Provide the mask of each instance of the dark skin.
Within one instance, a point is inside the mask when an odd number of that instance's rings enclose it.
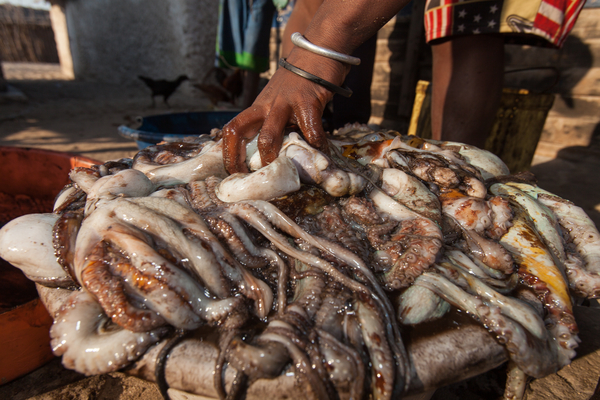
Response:
[[[498,35],[472,35],[455,37],[431,44],[433,53],[432,131],[434,139],[456,141],[482,147],[491,129],[500,100],[502,87],[504,50],[502,37]],[[223,151],[225,167],[229,173],[248,171],[245,161],[245,145],[258,134],[258,148],[263,164],[269,164],[278,156],[283,140],[284,128],[294,125],[299,127],[308,143],[321,151],[328,152],[326,136],[321,123],[321,116],[326,105],[333,97],[332,92],[285,69],[279,68],[253,105],[225,126],[222,132],[224,143]],[[326,0],[314,11],[318,0],[297,3],[304,8],[300,14],[315,14],[305,31],[304,36],[314,44],[346,54],[352,54],[353,50],[374,34],[406,4],[409,0],[387,1],[356,0],[351,2],[340,0]],[[340,86],[349,70],[349,65],[320,56],[294,46],[287,59],[291,64]],[[300,24],[297,30],[302,31]]]
[[[277,158],[283,139],[283,133],[286,126],[295,125],[299,127],[308,143],[315,148],[328,152],[326,136],[321,123],[321,117],[325,106],[333,97],[332,92],[285,69],[279,68],[251,107],[245,110],[223,128],[222,135],[224,142],[223,151],[225,167],[229,173],[246,172],[245,157],[245,145],[259,133],[258,148],[263,164],[268,164]],[[353,0],[350,4],[343,0],[326,0],[319,8],[304,34],[307,39],[317,45],[345,54],[352,54],[353,50],[374,34],[406,4],[409,0],[389,1]],[[294,47],[287,58],[291,64],[337,85],[341,85],[349,70],[349,65],[317,55],[303,49]]]
[[[431,43],[433,59],[432,110],[432,135],[434,139],[460,142],[483,148],[487,137],[492,127],[501,97],[503,82],[504,54],[504,38],[500,35],[470,35],[468,36],[458,36],[448,39]]]

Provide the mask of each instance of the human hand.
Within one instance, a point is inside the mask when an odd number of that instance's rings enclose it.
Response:
[[[268,84],[252,105],[227,124],[222,131],[224,164],[229,173],[248,171],[245,161],[246,144],[258,134],[258,149],[263,165],[267,165],[278,157],[283,140],[285,126],[295,125],[299,127],[306,141],[312,146],[327,153],[328,151],[326,136],[322,126],[321,118],[326,105],[331,99],[334,93],[281,67],[273,76]],[[348,67],[339,62],[323,58],[299,49],[294,49],[287,60],[292,64],[338,85],[342,83],[348,71]]]

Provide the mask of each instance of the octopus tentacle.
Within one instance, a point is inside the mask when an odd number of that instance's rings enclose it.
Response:
[[[128,200],[120,199],[98,209],[83,222],[78,238],[78,246],[75,256],[76,273],[80,282],[84,282],[83,273],[89,271],[94,278],[94,268],[103,265],[104,253],[94,257],[87,256],[98,251],[98,243],[104,240],[114,243],[119,243],[127,253],[138,255],[122,263],[121,273],[125,278],[113,284],[118,284],[117,293],[122,293],[121,287],[126,287],[134,292],[141,291],[138,297],[146,299],[148,308],[154,308],[181,328],[189,328],[189,322],[196,327],[202,322],[192,315],[197,315],[209,321],[219,321],[231,313],[234,317],[232,321],[238,319],[239,315],[236,311],[242,300],[232,297],[220,301],[214,300],[205,294],[205,290],[182,271],[165,260],[147,243],[147,235],[141,231],[120,222],[116,217],[122,210],[118,206],[126,205],[125,212],[133,205]],[[95,291],[99,294],[104,292],[101,281],[92,278],[92,282],[99,282],[99,288]],[[191,306],[194,314],[180,315]],[[172,286],[164,285],[159,279],[168,279]],[[189,304],[189,306],[173,307],[170,302],[175,302],[180,305]],[[127,313],[127,307],[119,308],[129,316],[136,315]],[[128,323],[135,323],[138,319],[132,318]],[[128,268],[131,263],[135,268]],[[145,271],[151,272],[146,277]],[[143,280],[135,279],[136,275]]]
[[[487,179],[510,174],[510,170],[499,157],[489,151],[477,148],[477,147],[455,142],[446,141],[439,143],[439,146],[444,149],[448,149],[456,151],[471,165],[478,169],[481,174],[483,179]]]
[[[407,249],[393,259],[393,265],[382,277],[385,285],[388,290],[398,289],[409,285],[420,273],[434,262],[442,246],[442,234],[440,228],[432,221],[421,216],[395,201],[380,190],[372,190],[370,197],[379,212],[390,216],[390,218],[400,222],[400,227],[392,236],[391,241],[392,249],[396,248],[402,240],[407,242],[402,246]],[[389,251],[387,253],[394,257]]]
[[[526,213],[532,221],[536,230],[552,253],[556,260],[556,263],[561,269],[565,260],[565,254],[562,237],[556,216],[545,206],[530,196],[518,189],[507,184],[496,183],[490,187],[490,191],[495,194],[507,197],[514,206],[519,207]]]
[[[526,221],[526,216],[517,213],[513,226],[509,229],[508,233],[501,238],[501,244],[512,253],[515,260],[519,267],[518,274],[525,284],[531,287],[543,302],[548,314],[546,318],[549,331],[555,336],[559,357],[559,362],[561,366],[567,365],[575,355],[574,349],[578,344],[579,340],[577,336],[578,329],[573,315],[571,301],[568,290],[568,286],[562,273],[556,265],[550,251],[546,247],[542,240],[538,237],[536,231]]]
[[[52,351],[58,356],[62,356],[62,361],[64,366],[86,375],[91,375],[114,371],[124,367],[145,353],[148,348],[155,343],[168,331],[165,327],[145,332],[134,332],[109,325],[110,319],[104,313],[99,304],[86,291],[77,291],[70,296],[58,313],[50,332]],[[95,357],[80,357],[89,351],[93,352]]]
[[[505,344],[512,360],[527,374],[536,377],[542,377],[554,372],[559,368],[556,347],[551,345],[549,340],[531,340],[525,330],[516,322],[502,314],[499,308],[492,305],[485,305],[480,299],[465,292],[440,275],[426,271],[416,280],[415,284],[428,288],[452,304],[475,315],[487,329],[495,334],[501,342]]]
[[[434,221],[439,225],[441,224],[441,212],[440,203],[437,197],[420,181],[414,177],[398,169],[387,168],[383,170],[381,188],[384,192],[410,209]]]
[[[546,335],[546,330],[543,321],[533,308],[518,300],[513,298],[504,296],[490,288],[478,279],[467,273],[459,267],[448,263],[440,263],[435,266],[443,275],[454,283],[468,292],[479,297],[488,305],[493,305],[499,308],[503,314],[517,321],[536,337],[540,339],[545,339]]]
[[[90,253],[85,263],[80,269],[79,273],[82,285],[91,293],[114,322],[124,328],[134,332],[144,332],[165,325],[166,321],[154,311],[131,304],[130,299],[125,290],[126,286],[123,280],[111,273],[112,265],[105,260],[108,252],[107,244],[100,242]],[[121,262],[127,263],[127,259],[121,258]]]
[[[71,277],[76,282],[76,278],[74,268],[74,256],[76,245],[76,238],[83,219],[83,213],[80,211],[67,211],[62,213],[54,225],[52,234],[54,251],[58,262]]]
[[[576,294],[586,297],[593,298],[599,297],[600,279],[600,233],[594,224],[583,210],[572,203],[540,188],[525,184],[509,183],[533,197],[552,210],[562,228],[567,240],[567,261],[565,265],[571,286]],[[574,261],[575,257],[581,259],[581,263]]]
[[[53,208],[53,212],[60,214],[68,210],[76,210],[80,208],[82,202],[85,203],[86,197],[86,193],[80,188],[73,184],[67,184],[56,197],[54,203]]]
[[[353,255],[343,256],[348,251],[332,244],[324,244],[324,241],[318,241],[301,229],[287,217],[280,215],[279,211],[268,203],[257,201],[238,203],[229,207],[230,211],[250,224],[285,253],[321,270],[343,285],[358,293],[362,293],[370,297],[381,306],[387,322],[386,329],[390,338],[397,338],[390,341],[403,371],[402,376],[405,380],[404,385],[408,380],[407,374],[403,372],[408,370],[408,361],[405,350],[402,344],[397,324],[393,321],[391,304],[385,295],[379,294],[382,290],[375,281],[373,286],[375,293],[371,292],[367,287],[341,273],[329,263],[312,254],[298,250],[289,244],[285,238],[273,229],[257,211],[250,207],[241,207],[245,204],[250,204],[261,207],[261,211],[271,211],[270,216],[276,215],[280,218],[275,220],[279,228],[283,228],[292,234],[294,234],[319,248],[331,252],[345,261],[349,260],[349,266],[358,265],[360,273],[367,267]],[[370,280],[374,278],[369,270],[365,277]],[[331,251],[332,247],[336,248],[335,252]]]
[[[507,369],[507,380],[504,393],[503,395],[503,399],[510,400],[522,400],[526,388],[527,380],[527,376],[513,361],[509,361]]]
[[[576,296],[588,298],[600,298],[600,275],[589,271],[585,268],[584,263],[579,254],[575,254],[569,251],[566,254],[565,268],[570,288]]]
[[[285,336],[273,333],[264,333],[261,337],[261,339],[273,342],[279,343],[284,346],[292,359],[295,366],[296,372],[307,379],[315,397],[320,400],[329,400],[329,394],[325,384],[317,374],[312,369],[310,360],[307,356],[292,340]]]
[[[136,213],[135,224],[144,224],[145,230],[167,242],[170,248],[186,256],[195,271],[206,284],[209,289],[220,296],[227,297],[229,292],[223,278],[223,270],[226,277],[234,283],[245,296],[255,301],[256,312],[263,319],[271,308],[273,296],[269,287],[263,282],[255,278],[232,257],[225,250],[203,221],[201,217],[188,208],[168,199],[160,199],[138,198],[129,200],[133,203],[146,207],[149,211]],[[171,218],[151,218],[152,210],[166,212]],[[192,239],[179,228],[179,223],[193,235]],[[205,249],[204,244],[208,245],[210,252]],[[221,265],[221,271],[214,266]],[[198,244],[194,238],[202,242]]]
[[[398,319],[402,324],[409,325],[415,325],[421,323],[438,319],[448,312],[450,308],[450,304],[431,291],[425,288],[413,285],[402,292],[398,305]]]
[[[348,400],[358,400],[363,398],[365,375],[365,367],[358,352],[351,347],[344,344],[326,331],[317,328],[316,331],[318,336],[321,349],[326,360],[332,360],[325,363],[334,370],[331,374],[331,379],[338,382],[351,382]],[[327,351],[322,347],[329,347],[342,357],[337,355],[333,357],[327,357]],[[344,364],[343,368],[336,364]],[[338,373],[342,376],[335,378]],[[345,372],[338,372],[342,368]]]
[[[474,259],[476,259],[485,265],[506,275],[511,275],[514,271],[514,261],[509,252],[499,243],[485,238],[474,231],[467,230],[463,228],[462,230],[466,246],[464,244],[458,248],[460,248]]]
[[[509,275],[505,275],[496,270],[489,268],[484,264],[473,260],[460,251],[455,249],[447,249],[444,254],[445,259],[476,277],[499,292],[505,294],[510,293],[518,283],[518,274],[514,273]]]
[[[141,171],[149,178],[151,182],[157,186],[174,186],[180,184],[185,184],[197,180],[202,180],[210,176],[215,176],[223,178],[227,177],[228,175],[224,167],[222,155],[222,142],[208,142],[202,149],[199,154],[184,161],[172,164],[158,165],[141,158],[134,160],[132,168]]]
[[[395,360],[391,357],[391,353],[387,340],[379,334],[384,331],[383,324],[375,311],[365,303],[357,301],[355,305],[356,312],[361,325],[362,335],[370,355],[371,361],[372,388],[375,399],[391,399],[393,394],[396,369]]]
[[[375,303],[379,305],[385,321],[385,325],[390,344],[398,360],[401,379],[397,380],[398,385],[408,387],[410,380],[408,375],[409,363],[397,323],[394,319],[393,307],[370,269],[360,258],[348,250],[336,244],[322,239],[318,240],[303,230],[271,204],[263,201],[245,201],[230,207],[230,211],[243,205],[250,205],[263,214],[280,229],[294,237],[303,240],[319,249],[332,255],[352,268],[355,274],[361,281],[366,280],[372,290],[370,290],[361,283],[350,279],[340,273],[328,263],[311,254],[304,252],[300,252],[288,245],[287,241],[270,227],[266,221],[259,223],[253,224],[248,213],[239,210],[237,215],[252,225],[281,249],[288,254],[324,271],[342,284],[358,293],[363,293],[372,298]],[[260,215],[256,216],[261,219]]]
[[[100,179],[100,175],[99,172],[89,168],[81,167],[74,167],[69,173],[69,178],[82,190],[87,194],[91,189],[98,179]]]

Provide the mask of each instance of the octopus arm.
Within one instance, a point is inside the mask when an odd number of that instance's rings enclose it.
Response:
[[[87,194],[100,177],[99,173],[91,169],[82,167],[76,167],[71,170],[69,174],[69,178],[81,189]]]
[[[446,141],[438,144],[443,148],[455,150],[471,165],[477,168],[485,180],[498,176],[509,175],[510,171],[504,162],[496,155],[486,150],[480,149],[476,147],[460,143]]]
[[[510,400],[518,400],[523,399],[524,394],[527,386],[527,377],[525,373],[513,362],[509,361],[507,369],[507,380],[503,399]]]
[[[180,184],[185,184],[197,180],[203,180],[210,176],[216,176],[222,178],[229,176],[225,170],[222,155],[222,142],[206,144],[198,155],[181,162],[164,165],[158,165],[139,159],[135,160],[132,168],[141,171],[149,178],[151,182],[157,186],[172,186]]]
[[[447,249],[444,254],[444,257],[453,264],[461,268],[501,293],[506,294],[510,293],[518,283],[518,274],[514,273],[508,276],[503,274],[499,276],[497,271],[487,267],[486,265],[480,262],[478,263],[460,251],[455,249]]]
[[[461,268],[447,263],[441,263],[435,267],[444,274],[444,276],[452,281],[468,292],[479,297],[488,305],[492,305],[498,307],[502,313],[518,322],[532,334],[539,339],[545,340],[547,334],[544,322],[534,309],[517,299],[510,297],[504,296],[491,288],[475,277],[469,274]]]
[[[308,252],[303,251],[296,248],[289,243],[286,237],[277,232],[268,222],[266,217],[265,217],[252,207],[244,206],[243,203],[237,203],[229,207],[229,211],[233,214],[244,220],[256,229],[263,235],[269,239],[274,245],[287,254],[297,259],[321,270],[329,275],[337,281],[353,290],[367,294],[369,293],[368,289],[363,285],[353,280],[337,270],[334,266],[322,259]]]
[[[492,222],[492,226],[486,229],[487,236],[495,240],[499,240],[508,230],[512,225],[513,213],[508,202],[499,196],[494,196],[488,200],[488,204],[491,209],[493,217]]]
[[[545,307],[549,312],[547,318],[550,331],[556,339],[555,345],[558,350],[559,362],[561,366],[567,365],[575,355],[574,348],[578,346],[577,326],[573,316],[571,300],[569,294],[568,285],[561,271],[555,264],[552,255],[538,236],[534,228],[528,225],[524,215],[517,215],[513,226],[509,229],[508,233],[501,238],[502,245],[513,254],[515,261],[519,267],[519,276],[535,290],[539,297],[544,299]]]
[[[569,240],[573,242],[577,251],[585,261],[584,268],[591,273],[600,274],[600,234],[594,223],[585,212],[582,208],[578,207],[571,202],[537,187],[530,186],[521,190],[527,190],[529,195],[536,196],[539,201],[550,209],[556,214],[559,223],[564,229]],[[513,184],[521,188],[526,185]]]
[[[272,379],[278,377],[284,368],[289,362],[290,358],[285,346],[278,342],[263,340],[261,344],[251,345],[245,342],[240,337],[236,337],[228,344],[225,356],[230,366],[240,372],[246,374],[251,382],[260,379]]]
[[[439,200],[423,183],[414,177],[398,169],[386,168],[382,174],[382,182],[381,189],[395,200],[401,203],[413,211],[425,216],[440,225],[441,223],[441,209]]]
[[[124,199],[114,203],[113,211],[118,219],[124,223],[134,226],[155,238],[158,243],[162,242],[169,249],[188,261],[191,270],[198,275],[204,284],[212,293],[221,298],[227,297],[230,292],[214,253],[207,250],[197,241],[185,234],[182,224],[177,221],[186,221],[179,218],[177,211],[186,209],[177,203],[168,199],[159,199],[142,198],[129,201]],[[154,211],[163,209],[161,212]],[[205,230],[209,229],[204,226]]]
[[[484,200],[468,196],[457,195],[457,197],[451,196],[443,197],[442,204],[442,212],[447,215],[453,218],[465,229],[474,231],[480,234],[484,234],[485,230],[491,227],[492,223],[492,210]]]
[[[329,400],[330,398],[326,385],[312,367],[312,363],[307,355],[289,338],[283,335],[268,332],[261,335],[261,340],[264,340],[281,344],[285,347],[294,365],[296,372],[306,378],[314,395],[317,400]]]
[[[415,325],[421,323],[435,320],[441,318],[450,308],[450,304],[445,301],[429,289],[414,285],[408,288],[401,294],[398,306],[398,320],[405,325]]]
[[[579,254],[573,254],[567,251],[567,259],[565,262],[565,268],[570,288],[575,295],[586,298],[600,298],[600,275],[596,273],[591,272],[584,268],[584,263]]]
[[[473,257],[490,268],[498,271],[506,275],[511,275],[514,271],[514,261],[510,254],[500,243],[486,238],[474,231],[463,229],[463,236],[467,244],[465,250]]]
[[[97,180],[87,193],[87,198],[85,208],[85,215],[89,215],[100,203],[112,200],[118,197],[140,197],[147,196],[154,191],[155,188],[151,181],[141,172],[133,169],[125,169],[113,175],[107,175]]]
[[[121,276],[121,280],[115,283],[119,287],[126,286],[146,302],[148,307],[161,314],[174,325],[187,328],[201,326],[201,321],[198,316],[212,322],[221,322],[239,306],[240,299],[230,298],[219,301],[207,296],[204,289],[186,274],[165,260],[148,244],[146,235],[135,228],[119,221],[116,216],[124,210],[119,210],[119,205],[125,205],[127,210],[132,204],[123,198],[98,209],[85,220],[81,228],[75,258],[76,275],[82,284],[91,279],[95,282],[102,277],[94,275],[104,272],[96,267],[104,265],[103,254],[96,254],[102,241],[116,245],[128,254],[130,258],[114,267],[120,269],[113,272]],[[99,295],[104,292],[101,284],[96,291]],[[104,302],[109,306],[112,302],[107,297]],[[121,293],[120,288],[115,294]],[[130,219],[136,215],[129,215]]]
[[[153,231],[155,235],[167,241],[170,248],[180,250],[190,261],[195,271],[204,281],[209,289],[226,298],[229,294],[222,276],[223,274],[236,285],[245,296],[255,301],[255,309],[260,318],[264,318],[270,310],[273,300],[272,292],[266,283],[254,277],[233,258],[229,255],[198,214],[189,208],[169,199],[159,199],[138,198],[129,200],[157,213],[166,213],[170,218],[157,219],[169,226],[163,228],[153,225],[152,220],[144,224],[145,229]],[[181,227],[185,228],[197,238],[200,242],[191,239],[182,231]],[[142,214],[136,224],[145,218]],[[205,249],[204,245],[208,246],[210,250]],[[171,235],[164,234],[171,231]],[[221,269],[215,267],[220,265]]]
[[[60,216],[53,226],[53,245],[56,257],[58,262],[74,281],[76,281],[76,277],[74,269],[74,257],[76,246],[76,242],[77,234],[79,230],[84,216],[81,211],[64,211]]]
[[[391,399],[394,391],[395,376],[397,371],[393,354],[385,337],[381,337],[381,333],[385,330],[382,322],[375,310],[365,303],[358,301],[355,304],[355,309],[361,328],[364,341],[370,356],[372,381],[371,382],[374,399]]]
[[[81,201],[85,201],[86,193],[77,186],[72,184],[67,184],[56,197],[54,202],[53,209],[53,213],[61,213],[65,211],[68,207]]]
[[[545,206],[519,189],[507,184],[496,183],[489,188],[493,194],[505,196],[514,205],[521,208],[532,220],[537,231],[551,251],[556,260],[556,264],[561,267],[565,260],[565,253],[563,245],[563,240],[555,214]]]
[[[113,267],[115,274],[121,275],[125,282],[144,302],[148,307],[156,312],[175,327],[183,329],[195,329],[199,327],[206,321],[216,324],[237,317],[238,310],[242,307],[240,299],[233,297],[222,299],[214,299],[206,295],[206,290],[184,271],[178,268],[159,255],[149,244],[131,235],[114,235],[109,233],[105,239],[118,244],[126,254],[136,254],[129,265],[124,263]]]
[[[329,333],[321,329],[316,329],[318,335],[320,348],[325,360],[325,363],[330,371],[330,378],[339,384],[350,384],[348,400],[358,400],[363,399],[365,375],[365,367],[358,352],[351,347],[344,344]]]
[[[167,332],[167,328],[160,328],[147,332],[133,332],[108,325],[110,320],[104,313],[100,306],[88,292],[75,292],[70,296],[56,316],[55,321],[50,331],[51,345],[54,355],[63,356],[62,361],[65,367],[86,375],[93,375],[116,371],[126,366],[141,356]]]
[[[273,205],[263,201],[248,201],[228,207],[232,212],[253,226],[278,247],[287,254],[323,271],[340,283],[358,293],[363,293],[373,298],[380,306],[384,314],[389,337],[396,355],[403,365],[405,370],[408,371],[408,362],[397,324],[393,319],[393,307],[370,269],[362,260],[350,251],[338,245],[325,240],[318,240],[303,230]],[[372,290],[361,283],[346,276],[331,265],[318,257],[307,252],[301,251],[290,245],[286,239],[272,228],[268,221],[274,222],[278,228],[294,237],[299,238],[339,259],[355,270],[356,275],[367,280]]]
[[[495,334],[500,342],[505,344],[512,360],[528,375],[539,378],[555,372],[559,366],[557,360],[556,348],[550,345],[548,340],[533,339],[521,325],[510,318],[503,315],[498,307],[491,305],[485,305],[481,299],[467,293],[442,276],[429,272],[424,272],[414,284],[425,287],[433,291],[450,303],[463,310],[473,314],[491,332]]]
[[[401,222],[399,230],[393,234],[392,241],[406,238],[406,249],[390,269],[383,274],[384,283],[388,289],[392,290],[408,286],[420,273],[434,262],[442,246],[442,232],[438,225],[432,221],[418,214],[397,202],[380,190],[372,190],[370,197],[378,211],[389,216],[394,220]]]

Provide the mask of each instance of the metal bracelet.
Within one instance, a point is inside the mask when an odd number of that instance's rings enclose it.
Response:
[[[347,86],[341,87],[334,84],[310,73],[299,68],[287,62],[285,58],[281,58],[279,61],[279,65],[284,68],[292,72],[325,88],[334,93],[340,94],[345,97],[350,97],[353,92]]]
[[[321,47],[314,44],[309,41],[299,32],[296,32],[291,35],[291,40],[293,44],[299,47],[309,51],[316,54],[348,64],[353,65],[359,65],[361,62],[360,58],[354,57]]]

